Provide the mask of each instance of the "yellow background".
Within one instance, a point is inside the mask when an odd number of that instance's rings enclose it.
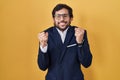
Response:
[[[43,30],[53,25],[52,16],[51,17],[51,12],[54,6],[58,3],[65,3],[69,5],[73,8],[74,14],[74,18],[72,24],[72,25],[81,26],[87,30],[88,32],[88,37],[90,45],[91,50],[93,55],[93,61],[91,67],[90,67],[86,69],[82,67],[85,76],[85,80],[120,80],[120,48],[120,0],[0,0],[0,80],[44,80],[44,75],[45,77],[46,72],[41,71],[38,67],[37,63],[38,47],[38,43],[37,34]]]

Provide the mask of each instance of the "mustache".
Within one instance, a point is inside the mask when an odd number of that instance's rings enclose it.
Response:
[[[62,21],[58,22],[58,24],[63,23],[67,23],[67,21]]]

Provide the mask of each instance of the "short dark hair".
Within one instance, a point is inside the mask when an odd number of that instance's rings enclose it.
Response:
[[[52,16],[54,19],[55,12],[60,10],[64,8],[67,9],[69,14],[70,18],[73,18],[73,12],[72,8],[65,4],[57,4],[54,8],[52,12]]]

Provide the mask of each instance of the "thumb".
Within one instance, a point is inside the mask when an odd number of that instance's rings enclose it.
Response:
[[[76,31],[78,28],[73,29]]]
[[[48,36],[48,32],[46,32],[45,35]]]

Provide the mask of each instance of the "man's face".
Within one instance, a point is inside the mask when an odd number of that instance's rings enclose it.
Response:
[[[64,31],[70,24],[72,20],[72,18],[70,18],[69,14],[67,9],[64,8],[60,10],[55,12],[54,19],[53,17],[54,23],[54,25],[60,29],[62,31]]]

